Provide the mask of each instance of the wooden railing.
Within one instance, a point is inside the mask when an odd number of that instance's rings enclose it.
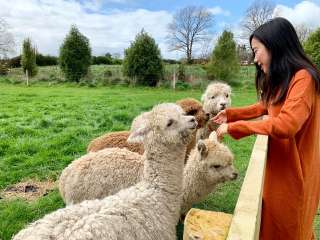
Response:
[[[258,135],[253,148],[249,163],[239,196],[233,215],[226,215],[221,219],[222,213],[193,209],[187,214],[185,221],[184,240],[198,239],[199,240],[255,240],[259,238],[260,223],[261,217],[261,209],[265,167],[266,163],[268,142],[268,136]],[[202,218],[210,219],[207,223],[211,223],[203,227]],[[226,224],[220,222],[223,220]]]

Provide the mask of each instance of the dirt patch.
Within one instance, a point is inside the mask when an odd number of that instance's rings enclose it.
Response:
[[[32,201],[36,200],[41,197],[46,195],[51,191],[57,186],[56,182],[50,180],[46,181],[41,181],[43,182],[32,180],[29,180],[22,182],[12,185],[9,186],[2,191],[0,193],[0,197],[3,199],[8,199],[10,200],[15,198],[19,198],[23,199],[27,201]]]

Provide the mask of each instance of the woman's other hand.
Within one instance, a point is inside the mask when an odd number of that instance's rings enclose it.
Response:
[[[222,123],[218,128],[216,131],[218,140],[220,141],[222,140],[224,135],[227,134],[228,134],[228,124],[224,123]]]
[[[215,116],[210,120],[213,121],[215,123],[219,124],[226,123],[227,121],[227,117],[226,110],[223,110],[221,111]]]

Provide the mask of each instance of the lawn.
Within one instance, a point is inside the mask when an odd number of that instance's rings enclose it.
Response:
[[[99,87],[95,88],[72,86],[61,84],[49,86],[44,86],[37,84],[27,87],[20,84],[16,85],[0,83],[1,94],[0,103],[1,107],[0,114],[0,191],[13,184],[28,179],[49,180],[56,180],[64,168],[73,160],[83,155],[90,140],[107,132],[129,129],[132,119],[141,112],[151,109],[153,105],[163,102],[173,102],[181,98],[190,97],[200,99],[201,91],[197,90],[175,91],[163,88],[135,88],[115,86],[111,87]],[[29,202],[22,200],[0,200],[0,239],[5,240],[11,239],[12,235],[29,223],[48,213],[64,206],[63,202],[56,188],[55,190],[35,201]],[[233,212],[248,162],[255,137],[251,136],[238,141],[226,137],[225,142],[232,150],[235,156],[235,164],[240,174],[239,178],[235,181],[222,185],[203,202],[194,206],[200,208],[231,213]],[[234,106],[240,106],[255,102],[255,91],[251,88],[239,88],[234,88],[232,98]],[[181,235],[181,225],[179,231]]]

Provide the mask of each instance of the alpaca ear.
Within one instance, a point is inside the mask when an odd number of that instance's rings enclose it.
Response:
[[[199,140],[197,144],[197,148],[201,155],[202,156],[206,156],[208,152],[208,149],[204,141],[203,140]]]
[[[148,133],[150,130],[149,124],[149,120],[150,112],[145,112],[141,114],[134,119],[131,126],[131,133],[129,136],[127,140],[128,143],[139,143],[143,142],[144,138]]]
[[[215,143],[216,142],[218,142],[216,131],[212,131],[209,136],[209,140]]]
[[[132,131],[129,136],[127,140],[128,143],[142,143],[145,137],[148,133],[150,130],[148,126],[144,125]]]
[[[204,93],[201,97],[201,102],[204,102],[205,98],[205,94]]]

